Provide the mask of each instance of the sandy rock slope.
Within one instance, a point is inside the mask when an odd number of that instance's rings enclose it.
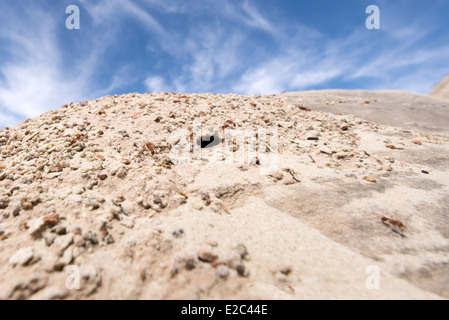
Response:
[[[449,74],[436,86],[435,87],[430,94],[432,96],[449,100]]]
[[[304,97],[293,94],[269,96],[154,94],[110,96],[93,101],[67,105],[0,132],[0,299],[210,299],[395,298],[449,298],[449,142],[443,118],[438,117],[414,128],[412,124],[396,125],[382,120],[374,122],[346,114],[347,110],[338,112],[335,105],[365,108],[370,105],[381,109],[381,98],[354,95],[348,103],[342,98],[332,100],[317,92]],[[421,100],[408,98],[409,107],[426,108]],[[214,137],[213,142],[201,149],[201,136]],[[189,159],[181,161],[176,146],[188,151]],[[334,108],[334,114],[315,110],[321,105]],[[441,104],[436,112],[448,111]],[[234,155],[237,160],[220,162]],[[432,126],[440,130],[425,130],[425,126]],[[380,281],[375,282],[377,269]]]

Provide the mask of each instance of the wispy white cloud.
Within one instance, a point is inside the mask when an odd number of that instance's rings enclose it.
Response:
[[[103,0],[96,2],[85,0],[79,0],[87,10],[92,18],[93,18],[96,24],[107,24],[111,26],[118,23],[124,15],[138,20],[148,30],[158,35],[166,35],[165,29],[162,26],[153,16],[141,7],[138,3],[131,0]]]
[[[279,93],[285,90],[297,90],[306,89],[314,85],[318,85],[342,75],[345,70],[344,65],[336,62],[337,57],[328,57],[312,51],[299,51],[295,54],[287,55],[276,57],[262,63],[256,67],[249,69],[240,79],[233,88],[235,92],[243,94],[270,94]]]
[[[430,29],[420,24],[406,24],[402,26],[398,23],[394,32],[384,33],[382,37],[375,38],[367,36],[365,30],[356,30],[345,38],[339,39],[332,39],[317,32],[307,38],[297,38],[301,35],[292,35],[298,41],[291,41],[287,38],[278,38],[280,49],[277,54],[248,68],[233,88],[238,93],[258,94],[265,93],[278,93],[284,90],[307,90],[319,85],[323,85],[337,78],[353,82],[360,81],[360,88],[373,89],[388,89],[406,90],[416,93],[428,93],[435,82],[431,80],[439,77],[438,65],[443,65],[449,55],[449,46],[420,47],[419,41],[423,39],[430,33]],[[368,87],[364,87],[365,79],[370,79]],[[447,70],[442,69],[440,73],[444,74]],[[284,33],[278,29],[277,34]],[[311,44],[304,47],[304,43]]]
[[[253,28],[259,29],[269,33],[275,33],[276,29],[274,25],[259,11],[255,5],[255,2],[249,2],[248,0],[244,0],[237,5],[228,1],[225,1],[223,13],[230,19],[235,20],[245,25],[249,26]]]
[[[172,86],[167,84],[164,78],[160,76],[156,75],[152,76],[150,76],[146,78],[145,83],[146,89],[147,87],[148,92],[159,92],[157,93],[164,92],[170,92],[174,91]]]
[[[181,92],[207,92],[212,91],[224,92],[234,90],[229,83],[238,76],[247,68],[246,62],[251,59],[246,51],[250,45],[250,31],[257,30],[265,33],[274,38],[277,31],[272,22],[267,19],[258,11],[253,2],[247,1],[240,2],[226,0],[219,3],[199,0],[186,6],[185,1],[172,1],[168,9],[165,1],[157,0],[151,0],[146,5],[153,6],[165,12],[180,14],[190,14],[199,15],[210,20],[207,24],[199,23],[186,26],[181,34],[171,33],[169,39],[165,38],[161,46],[168,56],[172,57],[178,61],[182,60],[182,65],[178,70],[182,72],[168,73],[163,75],[165,83],[172,83],[169,87]],[[148,78],[144,82],[148,88]],[[153,72],[149,72],[151,80]]]
[[[65,101],[79,97],[81,89],[78,82],[64,79],[64,73],[59,68],[61,61],[58,49],[54,40],[55,36],[55,23],[37,9],[31,13],[27,7],[21,14],[28,17],[27,26],[21,24],[13,12],[6,18],[8,22],[0,37],[9,41],[7,49],[13,58],[1,64],[0,71],[3,76],[3,82],[0,88],[0,107],[3,112],[14,112],[17,116],[30,117],[35,116]]]
[[[123,83],[115,79],[105,89],[96,84],[93,78],[95,74],[95,68],[103,52],[100,46],[92,46],[92,50],[67,64],[64,60],[64,50],[58,40],[58,30],[64,26],[58,25],[56,20],[42,8],[34,5],[22,6],[16,10],[9,9],[1,12],[2,26],[0,33],[0,40],[7,44],[2,49],[9,58],[0,63],[1,82],[0,87],[0,113],[2,117],[0,125],[13,124],[25,119],[36,116],[48,110],[58,108],[65,103],[91,99],[107,93]]]
[[[142,5],[152,8],[154,8],[160,12],[166,14],[175,14],[191,12],[194,5],[196,9],[202,8],[203,1],[199,0],[193,2],[189,2],[184,0],[174,0],[170,1],[162,0],[141,0]]]
[[[183,51],[187,62],[182,68],[183,73],[177,76],[177,90],[182,91],[190,91],[201,92],[217,90],[222,84],[221,81],[226,78],[233,72],[240,69],[242,61],[240,47],[244,39],[241,35],[234,33],[229,34],[227,31],[218,25],[213,30],[199,30],[195,29],[191,30],[190,35]]]
[[[388,84],[400,89],[411,90],[421,89],[416,93],[423,93],[431,86],[412,86],[409,81],[398,81],[404,71],[433,60],[441,61],[447,53],[447,48],[419,48],[418,44],[433,30],[422,21],[405,22],[395,18],[390,20],[379,33],[379,37],[369,37],[363,25],[345,37],[335,39],[323,34],[315,28],[295,22],[271,20],[267,12],[261,13],[256,6],[257,2],[246,0],[242,2],[224,1],[220,3],[220,9],[199,0],[202,7],[185,5],[185,2],[171,2],[171,6],[167,7],[162,0],[151,0],[152,5],[171,13],[184,14],[197,10],[196,14],[213,11],[224,18],[235,22],[238,30],[228,25],[226,29],[215,26],[206,32],[193,28],[184,31],[188,41],[177,40],[174,48],[168,48],[168,53],[175,56],[180,53],[184,57],[182,71],[173,75],[164,75],[175,87],[177,91],[195,92],[212,90],[224,92],[231,91],[244,94],[257,93],[276,93],[286,90],[304,90],[323,85],[335,79],[341,79],[353,82],[360,81],[360,88],[367,82],[361,79],[371,79],[371,88],[383,87]],[[269,49],[261,43],[254,43],[254,51],[260,54],[253,59],[245,60],[241,56],[248,56],[248,52],[243,49],[245,43],[251,42],[251,29],[257,29],[273,39],[274,46]],[[230,82],[222,83],[231,73],[235,76]]]
[[[221,17],[240,24],[248,26],[255,29],[259,29],[268,32],[274,32],[276,28],[273,26],[271,21],[264,16],[256,7],[257,1],[241,0],[223,0],[219,1],[201,0],[190,1],[180,0],[173,0],[169,1],[165,0],[137,0],[142,6],[154,9],[165,14],[179,14],[202,15],[207,15],[211,18]]]

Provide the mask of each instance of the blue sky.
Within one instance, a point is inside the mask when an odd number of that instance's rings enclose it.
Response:
[[[290,91],[337,88],[350,89],[396,89],[425,94],[449,72],[449,0],[397,0],[393,1],[369,0],[172,0],[25,0],[11,1],[1,0],[0,5],[0,128],[13,125],[52,109],[56,109],[65,103],[88,100],[111,94],[123,94],[131,92],[201,92],[255,94],[269,94]],[[368,30],[365,26],[366,15],[365,10],[368,5],[379,5],[381,16],[381,30]],[[80,7],[81,30],[68,30],[65,26],[67,15],[65,11],[68,5],[76,5]]]

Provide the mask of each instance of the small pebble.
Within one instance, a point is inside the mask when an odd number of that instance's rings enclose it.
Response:
[[[247,277],[249,276],[249,272],[245,266],[246,265],[241,264],[237,264],[235,267],[235,269],[237,272],[239,276],[243,277]]]
[[[13,211],[13,217],[15,217],[19,216],[21,209],[20,207],[16,207]]]
[[[208,192],[204,191],[202,191],[201,194],[201,199],[204,201],[206,201],[210,199],[210,196]]]
[[[394,146],[396,145],[386,145],[387,148],[394,150],[402,150],[405,148]]]
[[[130,137],[128,133],[127,132],[123,130],[124,131],[120,131],[120,134],[123,136],[121,137],[128,138]]]
[[[216,272],[219,277],[219,278],[223,279],[227,279],[229,275],[229,268],[225,265],[220,265],[216,268]]]
[[[190,206],[194,209],[199,211],[203,209],[204,208],[202,203],[198,201],[193,200],[190,204]]]
[[[32,247],[27,247],[29,248],[24,248],[17,251],[8,261],[8,263],[14,266],[18,265],[22,265],[25,266],[29,264],[34,257],[34,248]]]
[[[99,173],[98,178],[103,181],[107,179],[108,176],[105,174],[100,174]]]
[[[126,169],[122,167],[122,168],[119,169],[116,174],[118,178],[123,178],[127,173]]]
[[[135,224],[135,219],[131,217],[124,217],[122,221],[121,220],[120,224],[130,229],[133,229]]]
[[[57,236],[57,235],[52,233],[45,236],[45,242],[47,246],[51,246],[54,242]]]
[[[292,272],[292,268],[289,266],[285,266],[281,268],[280,271],[281,274],[288,275]]]
[[[198,257],[201,261],[210,263],[218,259],[218,255],[217,255],[210,251],[209,250],[201,249],[198,253]]]
[[[188,270],[189,271],[194,269],[195,267],[195,260],[193,259],[187,259],[185,262],[185,266],[186,270]]]
[[[236,250],[239,254],[242,260],[243,259],[248,259],[249,255],[249,253],[245,245],[243,244],[239,244],[236,246]]]
[[[367,176],[363,179],[369,182],[376,183],[377,183],[377,179],[373,177],[369,176]]]
[[[115,242],[115,241],[112,235],[110,233],[109,236],[108,234],[104,240],[108,245],[116,243]]]
[[[15,192],[19,190],[21,188],[19,187],[15,187],[10,190],[10,192],[11,197],[14,193]]]
[[[53,226],[57,224],[58,224],[59,220],[59,215],[55,213],[51,213],[53,214],[48,215],[43,218],[43,220],[46,225]]]
[[[88,242],[93,245],[98,245],[99,242],[98,241],[97,237],[95,233],[91,231],[90,231],[86,233],[83,238],[86,242]]]
[[[29,210],[33,209],[33,204],[29,202],[23,202],[22,204],[22,208],[25,210]]]
[[[28,232],[31,236],[36,237],[34,236],[39,236],[43,230],[45,226],[45,221],[44,223],[43,218],[38,218],[28,221],[26,225],[28,226]]]
[[[53,228],[52,227],[51,232],[56,234],[59,235],[63,235],[67,234],[66,227],[64,226],[57,226]]]
[[[0,209],[6,209],[8,206],[10,201],[8,197],[6,196],[0,196]]]
[[[62,256],[64,252],[69,246],[73,244],[74,239],[74,235],[72,234],[67,234],[69,235],[60,236],[56,238],[54,244],[57,246],[59,250],[59,254]]]
[[[278,171],[272,174],[269,175],[276,181],[279,181],[283,179],[284,175],[283,176],[282,172]]]
[[[68,293],[65,289],[63,289],[56,287],[51,287],[43,290],[40,294],[44,300],[62,300],[66,298],[69,294]]]
[[[178,238],[182,236],[183,234],[184,236],[184,231],[183,229],[179,229],[172,232],[172,233],[175,238]]]

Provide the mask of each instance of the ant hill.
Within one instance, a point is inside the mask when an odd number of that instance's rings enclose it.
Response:
[[[334,299],[430,299],[449,298],[449,196],[449,140],[446,101],[399,92],[318,91],[265,96],[251,96],[207,94],[127,94],[67,105],[0,132],[0,299]]]

